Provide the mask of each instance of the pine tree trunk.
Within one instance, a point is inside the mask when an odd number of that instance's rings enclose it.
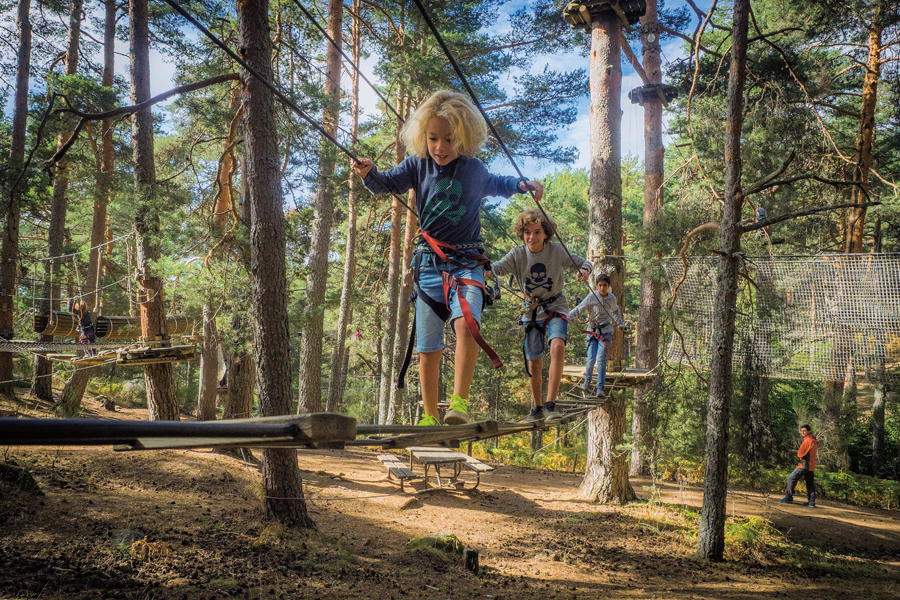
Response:
[[[99,286],[101,255],[109,246],[101,247],[106,238],[107,212],[114,169],[113,125],[111,119],[104,119],[101,126],[101,169],[97,174],[94,189],[94,201],[88,271],[86,278],[86,301],[90,310],[95,317],[100,315],[100,294],[96,291]],[[115,63],[116,22],[117,6],[115,0],[106,0],[105,5],[104,64],[101,85],[112,88]],[[66,383],[60,396],[60,405],[63,410],[80,406],[87,384],[94,372],[94,369],[76,369]]]
[[[148,108],[135,112],[132,118],[132,137],[135,178],[135,194],[137,209],[135,220],[141,327],[142,333],[146,340],[157,344],[168,342],[165,314],[163,279],[154,273],[155,264],[160,258],[160,230],[159,209],[157,203],[152,109]],[[147,0],[131,0],[129,14],[131,26],[131,100],[134,105],[150,98],[149,32]],[[144,370],[150,420],[179,420],[179,410],[175,391],[173,362],[145,365]]]
[[[253,357],[249,355],[232,356],[228,361],[227,380],[228,392],[223,419],[243,419],[252,418],[253,396],[256,380],[256,369]]]
[[[410,333],[409,329],[411,305],[408,300],[412,292],[413,282],[413,275],[410,269],[403,269],[398,297],[396,342],[393,357],[392,379],[396,380],[403,363]],[[411,264],[414,248],[414,234],[417,229],[417,218],[411,211],[407,211],[401,265],[407,265]],[[391,395],[388,414],[386,422],[391,424],[396,422],[400,414],[403,391],[397,387],[396,382],[391,381]],[[415,194],[411,191],[408,196],[408,205],[413,206],[415,202]]]
[[[590,62],[591,107],[590,112],[591,147],[589,247],[597,250],[604,249],[610,257],[595,265],[595,275],[604,272],[611,276],[611,287],[621,307],[624,300],[624,263],[622,259],[621,128],[620,94],[622,77],[620,51],[621,25],[614,13],[610,12],[593,23]],[[591,411],[588,423],[588,460],[580,491],[582,496],[592,501],[624,503],[637,498],[628,479],[627,456],[616,448],[625,441],[625,401],[622,395],[610,393],[610,399],[598,410]],[[622,333],[616,328],[610,349],[609,362],[611,371],[622,362]]]
[[[394,385],[394,357],[397,351],[397,322],[401,270],[401,215],[400,204],[396,197],[392,197],[391,206],[391,224],[389,254],[389,265],[387,279],[387,297],[385,303],[385,314],[381,354],[382,358],[381,364],[378,411],[378,423],[385,424],[387,420],[391,394],[391,389]],[[404,158],[405,150],[400,137],[401,123],[397,121],[395,164],[400,164]],[[403,85],[398,92],[398,106],[403,107]]]
[[[761,263],[757,275],[758,297],[755,308],[756,322],[746,353],[747,364],[743,376],[745,383],[744,397],[748,405],[748,421],[746,429],[745,457],[750,463],[762,464],[768,459],[773,440],[769,417],[769,381],[766,358],[759,353],[758,349],[768,348],[772,346],[772,332],[769,324],[772,319],[771,309],[762,299],[766,297],[772,298],[775,292],[772,275],[767,263]]]
[[[878,98],[878,85],[881,71],[880,60],[882,49],[883,18],[881,2],[875,2],[872,19],[869,26],[868,53],[862,91],[862,100],[855,151],[856,164],[854,166],[853,181],[861,184],[863,190],[858,186],[852,186],[853,203],[860,204],[868,201],[869,177],[871,169],[872,153],[876,121],[875,116]],[[862,253],[865,226],[866,208],[861,207],[850,210],[845,247],[847,253]]]
[[[20,200],[25,186],[24,177],[9,192],[9,201],[3,214],[4,223],[0,251],[0,338],[12,339],[14,335],[14,324],[15,308],[13,303],[16,286],[20,213]],[[13,120],[10,141],[10,165],[12,173],[20,173],[25,153],[26,129],[28,110],[28,98],[32,43],[32,29],[29,18],[31,0],[19,0],[17,15],[17,24],[19,32],[16,84],[13,108]],[[13,394],[13,353],[0,352],[0,394],[9,395]]]
[[[265,417],[290,414],[291,394],[284,219],[280,168],[274,157],[278,156],[277,124],[273,94],[258,80],[242,69],[244,142],[246,155],[244,169],[251,212],[251,252],[252,312],[254,319],[254,343],[259,385],[259,415]],[[271,448],[262,451],[262,477],[265,494],[265,514],[289,526],[314,527],[303,498],[302,481],[295,449]],[[237,4],[239,43],[244,60],[268,81],[273,75],[268,17],[269,0],[239,0]]]
[[[43,290],[41,305],[41,312],[47,314],[59,308],[60,287],[56,279],[63,264],[62,259],[58,258],[63,254],[64,232],[66,220],[69,159],[65,157],[57,163],[53,181],[53,187],[49,221],[47,254],[50,259],[44,263],[46,281]],[[83,0],[73,0],[71,5],[67,46],[65,75],[77,74]],[[34,355],[34,370],[31,391],[33,395],[44,400],[52,401],[52,366],[49,360],[40,355]],[[61,148],[71,135],[71,130],[58,133],[57,150]],[[40,335],[38,339],[42,342],[53,342],[54,335]],[[82,294],[91,289],[86,287],[78,292]]]
[[[646,251],[642,257],[641,272],[640,310],[636,332],[636,368],[649,370],[655,368],[659,361],[659,324],[661,299],[660,262],[661,255],[657,241],[659,234],[659,219],[663,204],[664,162],[664,148],[662,140],[662,102],[658,97],[644,99],[645,162],[644,205],[642,240]],[[630,476],[648,476],[655,452],[656,413],[644,397],[653,384],[651,380],[646,386],[635,388],[633,394],[632,427],[633,443],[631,455]],[[661,84],[662,80],[656,0],[648,0],[645,16],[641,18],[641,35],[644,70],[651,84]]]
[[[750,5],[748,0],[735,0],[732,35],[732,53],[729,71],[725,151],[725,178],[724,211],[720,227],[720,255],[718,264],[717,289],[713,320],[714,330],[711,347],[713,351],[710,369],[710,387],[707,423],[707,438],[704,493],[699,532],[698,557],[722,561],[724,550],[724,529],[726,514],[729,422],[733,380],[732,374],[740,243],[740,225],[743,197],[741,187],[741,130],[743,119],[743,94],[746,71],[747,37]]]
[[[59,399],[55,407],[56,414],[63,418],[73,418],[80,414],[82,406],[82,400],[92,373],[92,369],[81,366],[76,366],[76,368],[60,395]]]
[[[624,452],[617,448],[623,441],[625,432],[625,405],[622,399],[616,401],[610,400],[598,409],[590,412],[588,416],[588,427],[589,433],[585,476],[579,490],[581,496],[593,501],[608,504],[625,504],[637,498],[628,478],[628,469]]]
[[[331,412],[336,410],[343,395],[344,379],[343,365],[345,353],[348,325],[352,317],[351,299],[353,294],[356,267],[357,219],[357,193],[360,183],[358,178],[351,175],[349,180],[347,233],[341,297],[334,349],[332,356],[326,411]],[[357,140],[359,116],[359,74],[354,70],[351,76],[352,86],[351,139],[354,144]],[[361,47],[359,9],[360,11],[360,0],[354,0],[354,18],[352,24],[352,56],[354,63],[359,63]]]
[[[200,371],[200,380],[198,396],[198,410],[197,419],[201,421],[215,420],[217,409],[218,370],[219,360],[219,344],[214,312],[210,302],[205,302],[203,309],[203,340],[201,346]]]
[[[328,257],[330,250],[334,190],[332,180],[335,169],[335,149],[328,140],[321,139],[319,167],[314,205],[314,217],[307,278],[307,300],[303,323],[299,378],[299,412],[317,412],[321,410],[321,374],[322,366],[324,306],[328,275]],[[340,108],[341,55],[330,43],[327,47],[323,127],[333,137],[337,133]],[[342,0],[329,0],[328,34],[340,46],[342,38]]]
[[[885,401],[887,385],[879,382],[875,386],[873,409],[873,459],[872,476],[878,478],[885,477]]]

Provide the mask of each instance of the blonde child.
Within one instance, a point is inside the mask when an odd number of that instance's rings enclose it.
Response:
[[[425,413],[418,425],[439,425],[438,403],[440,363],[444,342],[444,324],[449,318],[457,338],[453,395],[444,419],[445,424],[467,424],[467,405],[479,347],[490,350],[479,335],[484,288],[483,270],[486,263],[481,235],[480,209],[483,198],[490,196],[509,197],[518,192],[534,190],[538,199],[544,190],[540,183],[491,174],[476,157],[487,137],[487,125],[471,102],[461,94],[444,90],[430,96],[405,123],[401,137],[410,155],[399,165],[381,174],[370,159],[359,159],[352,168],[371,192],[402,194],[414,189],[421,231],[413,263],[416,298],[414,333],[420,358],[420,384]],[[493,354],[494,365],[501,364]]]
[[[530,380],[533,405],[530,414],[523,420],[530,422],[541,420],[548,422],[558,421],[563,417],[555,408],[555,399],[558,393],[563,368],[568,321],[568,304],[563,289],[563,268],[578,268],[576,278],[587,281],[593,267],[583,258],[568,253],[560,243],[547,241],[555,230],[556,224],[539,210],[531,208],[518,215],[514,223],[514,230],[524,244],[513,249],[501,260],[493,263],[486,273],[487,277],[511,274],[517,279],[519,286],[527,295],[519,321],[525,328],[523,351]],[[543,355],[548,338],[551,360],[548,379],[547,401],[542,403],[542,375]]]

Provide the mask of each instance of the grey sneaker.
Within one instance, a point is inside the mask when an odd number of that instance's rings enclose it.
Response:
[[[556,402],[547,402],[544,406],[544,419],[546,423],[555,423],[561,421],[564,417],[564,415],[556,410]]]
[[[528,423],[540,421],[543,421],[545,418],[544,412],[542,407],[533,407],[530,413],[522,422]]]
[[[606,399],[606,394],[605,394],[603,389],[599,388],[595,388],[594,392],[594,396],[600,399]]]
[[[591,384],[590,380],[584,380],[578,387],[586,392],[590,390]]]

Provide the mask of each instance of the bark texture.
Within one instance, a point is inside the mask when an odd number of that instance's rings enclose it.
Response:
[[[590,97],[591,164],[589,202],[590,216],[589,247],[598,251],[604,250],[611,257],[595,264],[595,275],[604,272],[611,276],[611,288],[621,307],[624,294],[624,263],[620,257],[622,253],[621,134],[621,117],[620,98],[622,74],[621,69],[620,46],[621,26],[613,12],[593,23],[590,59]],[[580,488],[581,495],[589,500],[606,503],[624,503],[637,498],[628,479],[627,455],[616,448],[624,442],[625,424],[625,401],[621,394],[611,394],[609,400],[600,408],[591,412],[588,422],[588,456],[585,475]],[[622,333],[616,328],[609,354],[610,368],[622,361]]]
[[[743,94],[746,70],[747,37],[750,5],[748,0],[735,0],[733,18],[732,47],[727,98],[727,119],[726,126],[724,211],[720,226],[720,253],[717,275],[717,291],[714,312],[714,327],[710,373],[710,390],[707,423],[707,439],[704,493],[699,532],[698,556],[714,560],[722,560],[724,551],[724,526],[726,517],[727,471],[730,405],[732,397],[732,361],[734,341],[740,242],[740,225],[743,197],[741,187],[741,130],[743,119]]]
[[[326,411],[331,412],[336,410],[342,397],[345,378],[344,364],[348,326],[352,319],[352,298],[356,268],[357,219],[357,196],[360,184],[358,177],[351,176],[349,181],[348,202],[348,216],[342,289],[334,348],[332,356]],[[356,144],[359,118],[359,74],[354,70],[351,75],[352,85],[351,142]],[[352,37],[352,56],[354,63],[358,64],[361,50],[360,4],[360,0],[354,0],[353,6]]]
[[[151,109],[147,107],[134,113],[132,117],[132,137],[135,180],[135,197],[137,208],[135,220],[141,327],[142,334],[146,340],[156,343],[168,341],[165,314],[163,279],[154,273],[155,264],[160,258],[159,234],[160,226],[158,199],[155,190],[154,135]],[[149,33],[147,0],[132,0],[129,4],[131,72],[131,100],[134,105],[150,98]],[[173,362],[145,365],[144,370],[150,420],[180,420],[175,388]]]
[[[877,384],[874,392],[873,413],[873,465],[872,476],[878,478],[885,477],[885,408],[886,390],[887,386],[883,384]]]
[[[869,25],[868,50],[862,92],[862,103],[859,116],[858,131],[855,148],[855,156],[856,162],[854,166],[853,181],[861,184],[862,188],[853,185],[852,192],[853,202],[859,204],[866,203],[872,158],[872,153],[876,122],[875,115],[878,97],[878,87],[881,71],[882,36],[884,27],[881,2],[875,2],[873,9],[872,19]],[[845,250],[849,253],[862,253],[863,247],[866,211],[865,207],[851,209],[845,240]]]
[[[263,417],[290,414],[291,395],[284,221],[274,97],[271,91],[246,71],[241,70],[245,156],[244,173],[251,211],[251,255],[252,307],[256,363],[259,380],[259,415]],[[265,514],[289,526],[313,527],[302,493],[302,480],[296,457],[296,449],[263,449],[262,467]],[[269,5],[268,0],[238,0],[237,5],[239,47],[243,59],[267,80],[272,80],[271,46],[268,19]]]
[[[397,324],[398,304],[401,300],[399,296],[401,267],[401,215],[400,204],[396,197],[392,197],[390,219],[391,224],[387,281],[387,296],[385,304],[385,315],[381,348],[381,360],[378,414],[378,423],[387,423],[388,411],[392,389],[394,385],[394,359],[397,349]],[[395,164],[400,164],[404,158],[405,149],[400,136],[402,125],[398,118],[397,122]],[[402,109],[403,99],[403,85],[398,93],[398,104]]]
[[[95,178],[93,216],[88,271],[85,282],[84,300],[95,317],[100,314],[100,294],[97,290],[100,279],[101,255],[111,247],[99,245],[106,241],[107,225],[107,208],[110,197],[114,163],[113,124],[111,119],[104,119],[101,124],[101,164]],[[102,86],[112,87],[115,66],[114,57],[117,7],[114,0],[106,0],[105,5],[104,60],[102,79]],[[60,397],[60,406],[66,411],[81,405],[84,392],[93,373],[94,369],[76,369],[70,379],[66,382]]]
[[[395,381],[402,367],[408,342],[411,305],[408,300],[412,292],[413,284],[413,273],[409,268],[402,271],[398,297],[396,335],[396,342],[394,347],[390,402],[386,423],[396,423],[401,414],[401,407],[404,390],[398,388]],[[417,216],[408,210],[406,216],[406,220],[401,261],[401,265],[407,265],[411,264],[414,248],[414,234],[417,229]],[[407,202],[411,207],[415,205],[415,194],[410,190]]]
[[[8,196],[2,204],[4,224],[0,246],[0,338],[13,339],[15,308],[13,304],[17,271],[20,212],[20,201],[25,183],[20,180],[4,190]],[[10,172],[19,174],[24,157],[25,150],[29,81],[32,44],[32,28],[29,20],[31,0],[20,0],[16,17],[19,34],[15,95],[13,105],[13,119],[10,143]],[[0,394],[13,394],[13,353],[0,352],[0,383]]]
[[[307,289],[307,302],[303,323],[302,342],[300,348],[299,393],[298,412],[316,412],[321,410],[321,375],[322,365],[324,305],[328,274],[328,257],[330,250],[334,190],[332,180],[336,164],[334,147],[323,137],[320,147],[319,169],[315,196],[313,228],[308,266]],[[334,137],[337,133],[340,105],[341,54],[330,43],[327,47],[323,127]],[[330,37],[340,46],[342,38],[342,21],[343,5],[342,0],[329,0],[329,8],[327,30]]]
[[[198,397],[198,410],[197,419],[201,421],[216,420],[217,404],[219,345],[214,310],[208,301],[203,308],[203,340],[201,346],[200,371],[200,379]]]
[[[660,261],[661,253],[656,242],[663,203],[664,159],[664,148],[662,140],[662,102],[658,97],[644,99],[645,172],[643,230],[644,247],[650,250],[642,257],[640,287],[640,309],[636,331],[636,347],[635,366],[640,369],[654,369],[659,361],[659,325],[661,300]],[[656,414],[645,397],[653,384],[652,380],[646,386],[635,388],[633,393],[632,432],[634,441],[632,446],[630,472],[631,476],[648,476],[655,453]],[[648,0],[645,16],[641,18],[641,32],[643,67],[650,84],[661,84],[662,78],[656,0]]]
[[[60,287],[57,279],[63,260],[59,257],[63,254],[64,234],[67,210],[68,173],[70,161],[65,157],[57,163],[54,175],[48,234],[47,256],[51,259],[44,263],[45,278],[40,311],[45,314],[59,309]],[[71,4],[65,66],[65,75],[77,74],[83,0],[73,0]],[[52,366],[49,360],[40,355],[35,355],[33,363],[34,367],[31,391],[33,395],[44,400],[52,400]],[[57,149],[61,148],[71,135],[71,131],[63,131],[58,134]],[[41,335],[37,339],[42,342],[52,342],[55,336]],[[79,290],[79,294],[83,294],[86,290]],[[61,416],[72,416],[66,413]]]

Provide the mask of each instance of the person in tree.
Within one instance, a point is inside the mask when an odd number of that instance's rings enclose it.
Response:
[[[96,340],[96,334],[91,312],[88,309],[84,301],[77,301],[72,298],[67,298],[67,309],[73,316],[76,320],[80,333],[79,343],[83,344],[95,344]],[[92,348],[85,351],[86,355],[96,356],[96,350]]]
[[[485,273],[486,277],[513,275],[526,295],[518,322],[524,327],[523,353],[530,382],[533,405],[530,413],[523,421],[528,422],[538,421],[557,422],[563,417],[555,408],[564,362],[568,322],[568,304],[564,291],[564,267],[578,268],[576,278],[587,281],[592,271],[592,265],[583,258],[569,254],[562,244],[548,241],[556,229],[556,224],[540,210],[530,209],[518,215],[514,223],[514,232],[525,244],[516,247],[500,260],[488,266]],[[542,375],[543,355],[549,340],[550,362],[546,402],[542,402]]]
[[[800,462],[787,479],[787,488],[785,497],[779,501],[783,503],[793,503],[793,496],[795,488],[801,477],[805,479],[808,501],[800,505],[815,508],[816,495],[814,477],[818,440],[813,434],[809,425],[801,425],[800,430],[802,441],[797,454]]]
[[[449,408],[444,417],[444,424],[468,423],[467,406],[479,345],[488,352],[497,367],[502,364],[479,334],[483,297],[485,293],[483,270],[487,261],[481,236],[480,210],[483,199],[490,196],[509,197],[518,192],[534,191],[539,200],[544,189],[540,183],[491,174],[476,156],[487,138],[487,125],[471,102],[461,94],[444,90],[432,94],[407,120],[401,132],[401,137],[410,155],[396,167],[380,173],[371,159],[359,159],[352,167],[370,192],[402,194],[414,189],[420,230],[413,262],[414,287],[416,299],[413,335],[417,337],[417,349],[420,355],[420,385],[425,410],[418,425],[438,425],[440,420],[438,408],[440,361],[444,345],[444,324],[449,318],[457,339],[455,362],[454,389]]]
[[[758,223],[765,223],[767,219],[767,213],[764,207],[761,202],[759,202],[756,209],[756,219]],[[765,235],[770,236],[771,234],[771,226],[766,226],[760,231],[763,231]]]
[[[584,380],[581,386],[586,391],[590,391],[595,362],[597,366],[598,375],[594,395],[599,398],[606,398],[605,389],[608,354],[613,332],[613,321],[621,328],[624,334],[628,334],[628,327],[622,316],[615,296],[610,290],[610,276],[602,273],[595,277],[596,293],[589,293],[570,313],[570,318],[574,318],[583,313],[587,313],[590,330],[586,332],[587,356]]]

